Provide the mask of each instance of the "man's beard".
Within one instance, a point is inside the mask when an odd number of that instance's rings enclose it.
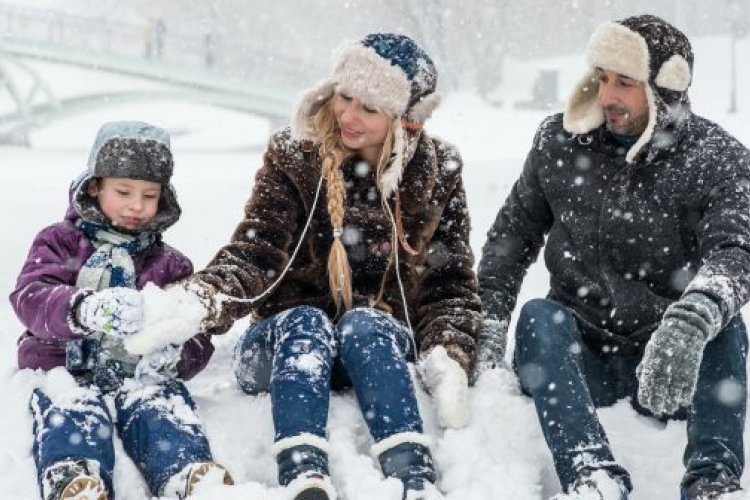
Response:
[[[627,109],[614,106],[609,106],[602,109],[605,114],[606,127],[609,131],[621,135],[629,135],[633,136],[640,135],[645,129],[647,119],[648,115],[642,116],[635,116]],[[606,114],[608,111],[617,113],[620,115],[620,119],[615,122],[606,118]]]

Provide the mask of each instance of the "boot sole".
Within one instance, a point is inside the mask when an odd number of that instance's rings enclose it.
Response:
[[[95,478],[83,476],[73,479],[63,490],[60,496],[60,500],[109,500],[106,491],[101,481]]]
[[[325,490],[317,487],[312,487],[306,489],[295,496],[293,500],[330,500],[330,498]]]

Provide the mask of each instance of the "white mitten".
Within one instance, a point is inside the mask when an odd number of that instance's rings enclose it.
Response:
[[[124,337],[136,332],[143,326],[143,300],[141,295],[137,290],[124,287],[111,287],[92,293],[84,298],[77,307],[76,316],[79,324],[85,329],[91,331],[119,337]]]
[[[443,346],[436,346],[430,350],[426,356],[419,362],[417,369],[423,383],[435,401],[439,422],[442,427],[458,429],[465,427],[468,423],[470,414],[469,403],[469,391],[468,378],[466,373],[459,363],[449,357],[447,352]]]

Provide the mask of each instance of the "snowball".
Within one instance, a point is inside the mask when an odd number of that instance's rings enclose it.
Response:
[[[144,326],[142,330],[124,339],[125,348],[132,354],[145,355],[162,348],[169,344],[182,344],[201,331],[201,324],[206,315],[206,309],[198,295],[179,286],[163,290],[153,284],[149,284],[141,291],[144,301]]]

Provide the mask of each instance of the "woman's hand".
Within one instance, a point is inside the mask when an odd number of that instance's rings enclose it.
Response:
[[[470,415],[469,400],[469,388],[467,374],[457,361],[451,359],[443,346],[438,345],[431,349],[417,365],[417,369],[423,383],[435,401],[440,427],[459,429],[465,427],[468,423]]]

